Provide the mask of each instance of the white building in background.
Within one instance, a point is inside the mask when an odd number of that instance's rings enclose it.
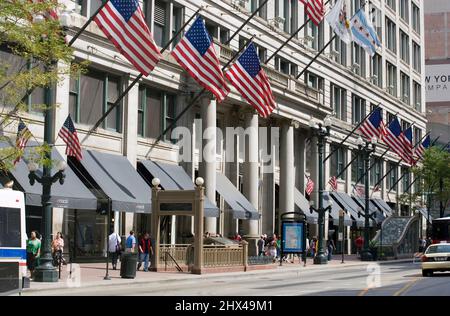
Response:
[[[225,134],[225,127],[273,127],[265,142],[262,133],[252,133],[247,137],[236,137],[234,162],[225,162],[227,138],[214,140],[216,157],[213,162],[199,161],[199,152],[206,141],[193,141],[192,162],[181,162],[182,166],[193,180],[197,175],[204,177],[207,197],[220,208],[219,217],[206,218],[205,231],[231,236],[237,232],[253,238],[278,231],[278,221],[281,213],[302,210],[312,224],[317,216],[308,212],[308,203],[303,195],[306,183],[305,175],[310,175],[316,184],[311,198],[317,206],[317,141],[311,138],[309,122],[331,116],[333,123],[331,134],[327,141],[326,156],[375,105],[381,104],[385,123],[397,114],[404,128],[414,123],[414,139],[419,140],[426,131],[425,104],[423,0],[373,0],[364,8],[372,18],[383,46],[373,58],[356,44],[347,45],[336,39],[298,81],[295,77],[333,35],[326,21],[317,27],[310,23],[264,67],[270,79],[278,107],[268,119],[262,119],[233,89],[225,101],[219,104],[206,95],[176,123],[191,130],[193,140],[207,128],[217,126]],[[173,165],[178,163],[179,147],[166,136],[155,145],[155,140],[201,89],[178,65],[170,55],[173,43],[152,73],[141,80],[124,99],[120,107],[111,113],[99,129],[83,142],[84,149],[126,157],[135,169],[138,161],[148,160]],[[148,0],[143,2],[144,15],[157,44],[162,47],[180,27],[201,5],[205,6],[201,13],[214,40],[223,65],[253,35],[261,60],[265,61],[305,20],[303,5],[297,0],[270,0],[257,15],[227,46],[222,45],[258,6],[259,0],[236,1],[164,0]],[[114,47],[93,22],[73,45],[76,60],[90,60],[89,72],[77,78],[65,78],[56,88],[55,135],[69,113],[73,117],[81,141],[97,120],[139,74]],[[105,231],[105,217],[92,210],[54,208],[53,229],[72,236],[78,258],[101,254]],[[410,215],[409,206],[396,203],[413,176],[405,177],[399,186],[387,193],[398,176],[407,170],[401,163],[382,183],[381,190],[371,197],[385,201],[399,214]],[[116,208],[114,219],[116,229],[125,235],[131,229],[139,232],[150,229],[150,215],[137,212],[121,212]],[[356,148],[356,133],[346,141],[325,164],[325,183],[349,162]],[[69,1],[64,2],[73,12],[69,35],[73,36],[100,4],[101,0]],[[259,220],[239,219],[237,213],[251,207],[229,205],[239,201],[238,195],[224,199],[227,178],[262,216]],[[381,159],[377,159],[387,148],[380,142],[374,155],[377,163],[370,178],[371,187],[400,159],[390,151]],[[358,159],[338,180],[338,191],[351,200],[353,185],[363,170],[362,160]],[[171,218],[165,242],[182,243],[191,231],[191,221],[183,218]],[[353,206],[336,203],[337,209],[345,207],[348,247],[361,228],[362,222]],[[261,173],[261,162],[244,162],[244,152],[251,157],[260,157],[263,151],[277,158],[271,172]],[[31,123],[30,129],[39,140],[43,139],[43,116],[30,112],[26,116]],[[347,1],[351,16],[359,8],[360,0]],[[326,223],[328,230],[335,231],[335,209]],[[30,208],[30,218],[39,217],[37,208]],[[315,235],[314,223],[309,234]],[[57,148],[64,155],[63,147]]]

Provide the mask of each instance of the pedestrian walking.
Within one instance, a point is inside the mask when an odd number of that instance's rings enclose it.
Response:
[[[328,239],[327,242],[328,257],[328,261],[331,261],[333,252],[335,250],[335,246],[334,241],[333,239]]]
[[[41,242],[37,237],[37,232],[32,230],[31,234],[31,238],[27,241],[26,245],[27,259],[27,267],[30,271],[30,279],[34,279],[34,271],[37,266],[39,266],[39,262],[41,246]]]
[[[64,245],[64,241],[63,236],[61,232],[57,232],[55,239],[52,242],[51,246],[52,250],[52,254],[55,267],[58,263],[57,257],[61,259],[61,263],[65,263],[65,262],[62,256],[63,252]]]
[[[260,238],[257,243],[258,252],[258,256],[264,256],[264,248],[265,244],[264,235],[261,235]]]
[[[357,251],[357,255],[360,255],[361,253],[362,248],[364,244],[364,238],[361,236],[359,236],[355,241],[355,243]]]
[[[130,231],[130,233],[126,240],[126,247],[125,251],[128,253],[134,253],[135,251],[136,243],[136,239],[134,235],[134,231]]]
[[[309,247],[310,251],[311,257],[314,258],[316,253],[317,240],[315,236],[312,239]]]
[[[109,235],[108,242],[108,250],[110,254],[112,262],[113,270],[116,270],[118,258],[120,256],[121,250],[121,239],[119,235],[115,232],[114,232]]]
[[[143,237],[139,240],[139,246],[138,244],[139,252],[139,260],[137,268],[138,271],[142,265],[142,262],[144,262],[144,271],[146,272],[148,271],[150,256],[154,254],[153,253],[152,245],[150,237],[148,233],[145,233]]]

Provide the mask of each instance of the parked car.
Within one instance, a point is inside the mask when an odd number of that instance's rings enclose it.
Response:
[[[450,271],[450,243],[440,243],[438,244],[433,244],[428,247],[424,254],[421,258],[422,264],[422,276],[432,276],[434,272],[439,272]]]

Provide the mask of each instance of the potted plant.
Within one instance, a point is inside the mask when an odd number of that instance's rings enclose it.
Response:
[[[371,253],[374,261],[378,260],[378,242],[374,240],[370,240],[372,241],[369,241],[369,250]]]

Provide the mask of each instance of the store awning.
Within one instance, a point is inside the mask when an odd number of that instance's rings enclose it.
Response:
[[[426,207],[418,207],[417,209],[426,220],[428,221],[428,212]]]
[[[318,215],[314,210],[311,214],[309,202],[303,194],[296,188],[294,188],[294,201],[296,206],[305,214],[307,222],[311,224],[317,224],[318,220]]]
[[[376,222],[379,223],[383,222],[386,217],[385,217],[384,213],[377,208],[374,204],[369,201],[369,210],[371,214],[376,213],[374,214]],[[365,209],[365,199],[364,199],[360,197],[352,197],[363,210]]]
[[[222,196],[225,201],[230,207],[233,213],[233,218],[242,219],[246,219],[257,220],[260,218],[260,214],[258,212],[254,207],[244,196],[232,183],[224,174],[217,173],[216,180],[216,191]]]
[[[58,182],[54,183],[51,188],[51,201],[53,207],[90,210],[96,210],[98,203],[97,199],[86,186],[68,166],[65,170],[65,179],[62,185]],[[42,206],[41,196],[42,194],[42,185],[36,181],[33,186],[30,184],[28,176],[29,174],[27,158],[33,153],[32,146],[37,146],[37,142],[29,141],[27,145],[29,149],[25,151],[24,158],[16,164],[14,168],[9,171],[15,182],[15,187],[19,186],[21,190],[25,193],[25,204],[32,206]],[[52,161],[63,161],[64,159],[54,147],[52,150]],[[35,172],[37,176],[42,177],[42,167]],[[10,146],[7,142],[1,142],[0,145],[3,148]],[[56,166],[52,170],[52,175],[58,172]]]
[[[138,172],[146,179],[149,184],[154,177],[160,178],[161,186],[164,190],[194,190],[195,188],[191,178],[182,167],[178,165],[158,162],[156,162],[149,160],[138,161]],[[204,204],[204,217],[219,217],[219,210],[209,199],[205,197]]]
[[[138,173],[125,156],[112,154],[103,153],[91,150],[83,150],[83,157],[81,164],[89,175],[93,178],[97,185],[107,196],[111,201],[113,211],[143,213],[151,213],[151,189]]]
[[[339,225],[339,212],[342,208],[335,202],[333,202],[332,205],[331,209],[329,213],[333,220],[333,224],[335,225]],[[330,199],[332,199],[329,192],[323,192],[323,207],[327,208],[330,204]],[[349,215],[345,212],[344,213],[344,226],[352,226],[353,222],[353,221]]]
[[[380,209],[385,212],[388,216],[392,215],[393,212],[391,208],[384,200],[380,199],[371,199],[372,202]]]
[[[340,207],[347,211],[356,222],[357,226],[361,227],[364,226],[364,218],[358,216],[358,210],[359,206],[352,199],[348,194],[339,192],[330,192],[330,193],[334,200],[338,203]]]

